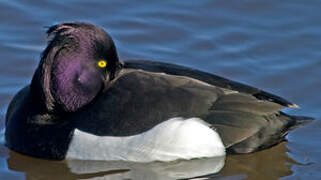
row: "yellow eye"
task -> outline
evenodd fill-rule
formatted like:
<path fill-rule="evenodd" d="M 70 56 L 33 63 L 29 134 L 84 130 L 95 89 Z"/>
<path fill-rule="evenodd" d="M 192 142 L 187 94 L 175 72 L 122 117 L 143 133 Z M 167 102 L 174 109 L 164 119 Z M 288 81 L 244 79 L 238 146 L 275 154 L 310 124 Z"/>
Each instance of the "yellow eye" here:
<path fill-rule="evenodd" d="M 97 65 L 102 68 L 106 67 L 107 66 L 107 62 L 105 60 L 102 60 L 98 61 Z"/>

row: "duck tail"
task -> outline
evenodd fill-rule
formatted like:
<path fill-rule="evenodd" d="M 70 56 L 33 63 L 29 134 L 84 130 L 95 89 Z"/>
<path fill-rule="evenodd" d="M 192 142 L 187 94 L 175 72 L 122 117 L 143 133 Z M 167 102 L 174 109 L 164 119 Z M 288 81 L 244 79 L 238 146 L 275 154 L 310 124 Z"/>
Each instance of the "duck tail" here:
<path fill-rule="evenodd" d="M 302 116 L 297 116 L 289 115 L 283 112 L 280 112 L 281 116 L 282 114 L 288 122 L 284 128 L 280 136 L 282 141 L 287 141 L 286 136 L 288 133 L 290 131 L 297 128 L 305 125 L 315 120 L 314 118 Z"/>
<path fill-rule="evenodd" d="M 292 123 L 288 130 L 289 131 L 301 126 L 303 126 L 315 120 L 315 119 L 311 117 L 299 116 L 290 116 L 293 121 L 293 125 Z"/>

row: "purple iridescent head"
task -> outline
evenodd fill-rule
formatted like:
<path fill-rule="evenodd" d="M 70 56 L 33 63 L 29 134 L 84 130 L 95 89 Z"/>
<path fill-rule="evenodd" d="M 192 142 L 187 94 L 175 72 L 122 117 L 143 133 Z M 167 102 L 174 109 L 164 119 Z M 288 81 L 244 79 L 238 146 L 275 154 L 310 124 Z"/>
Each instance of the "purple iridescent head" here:
<path fill-rule="evenodd" d="M 56 111 L 73 112 L 91 102 L 108 84 L 114 77 L 116 72 L 120 67 L 119 61 L 114 43 L 110 36 L 102 29 L 94 25 L 86 23 L 74 22 L 76 23 L 64 23 L 52 26 L 47 32 L 50 40 L 47 47 L 44 51 L 39 65 L 34 75 L 31 86 L 32 93 L 38 95 L 48 111 Z"/>

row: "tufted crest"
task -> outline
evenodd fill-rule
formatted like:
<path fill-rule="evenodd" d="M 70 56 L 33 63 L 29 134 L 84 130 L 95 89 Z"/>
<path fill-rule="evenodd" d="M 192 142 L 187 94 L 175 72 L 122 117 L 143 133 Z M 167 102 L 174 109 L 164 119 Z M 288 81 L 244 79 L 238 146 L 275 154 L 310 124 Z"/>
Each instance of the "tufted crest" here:
<path fill-rule="evenodd" d="M 47 30 L 48 40 L 49 38 L 48 45 L 41 55 L 41 59 L 32 81 L 31 86 L 31 92 L 37 97 L 44 108 L 44 111 L 53 111 L 56 102 L 51 91 L 52 69 L 53 67 L 60 57 L 66 56 L 72 53 L 76 54 L 82 52 L 84 56 L 91 57 L 94 59 L 98 59 L 106 56 L 113 60 L 109 62 L 110 66 L 110 79 L 112 79 L 117 69 L 119 62 L 115 46 L 110 36 L 102 29 L 97 26 L 86 23 L 80 22 L 70 23 L 63 23 L 52 26 Z"/>

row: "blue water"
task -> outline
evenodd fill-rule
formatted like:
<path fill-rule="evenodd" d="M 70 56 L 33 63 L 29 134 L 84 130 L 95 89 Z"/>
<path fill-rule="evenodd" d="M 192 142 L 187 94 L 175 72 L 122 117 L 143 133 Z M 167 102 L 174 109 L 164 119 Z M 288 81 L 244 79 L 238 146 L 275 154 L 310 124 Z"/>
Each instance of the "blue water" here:
<path fill-rule="evenodd" d="M 314 122 L 304 127 L 291 132 L 288 136 L 288 142 L 284 143 L 265 151 L 247 155 L 228 156 L 225 163 L 225 167 L 218 173 L 207 175 L 211 178 L 230 179 L 321 179 L 321 94 L 321 25 L 320 21 L 321 13 L 321 1 L 302 1 L 294 0 L 278 1 L 226 1 L 198 0 L 175 1 L 165 0 L 156 2 L 116 0 L 109 1 L 87 0 L 67 0 L 59 2 L 45 0 L 39 1 L 33 1 L 1 0 L 0 6 L 0 127 L 3 127 L 5 113 L 10 100 L 19 89 L 28 84 L 39 61 L 40 53 L 46 45 L 45 27 L 64 21 L 87 21 L 101 26 L 111 34 L 115 41 L 121 59 L 147 59 L 174 63 L 188 66 L 210 72 L 260 88 L 279 95 L 299 105 L 300 109 L 286 111 L 293 114 L 309 116 L 316 118 Z M 160 173 L 163 165 L 157 165 L 157 169 L 143 171 L 137 171 L 136 165 L 128 167 L 129 171 L 120 171 L 121 166 L 113 172 L 81 175 L 70 171 L 70 167 L 64 162 L 53 162 L 26 157 L 10 151 L 1 144 L 0 149 L 0 179 L 69 179 L 87 179 L 104 176 L 105 179 L 118 177 L 123 177 L 135 179 L 142 176 L 163 179 L 171 172 Z"/>

